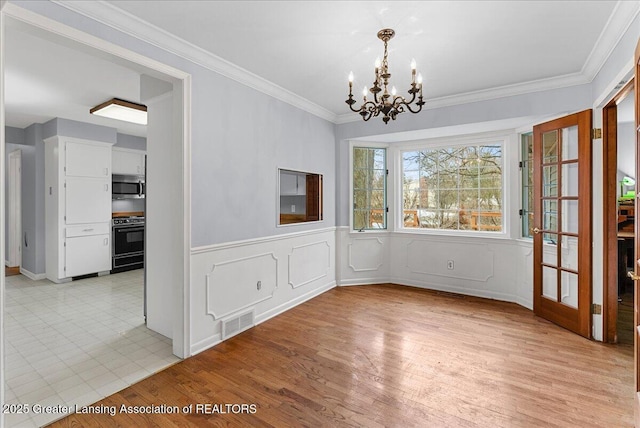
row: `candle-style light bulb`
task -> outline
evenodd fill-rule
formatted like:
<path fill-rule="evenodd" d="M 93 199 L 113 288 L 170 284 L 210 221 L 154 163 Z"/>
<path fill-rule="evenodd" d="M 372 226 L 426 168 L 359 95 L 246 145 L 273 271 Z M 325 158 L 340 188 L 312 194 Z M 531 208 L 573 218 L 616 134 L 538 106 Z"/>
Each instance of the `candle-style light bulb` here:
<path fill-rule="evenodd" d="M 423 81 L 423 78 L 421 73 L 418 73 L 417 79 L 417 83 L 421 85 Z"/>
<path fill-rule="evenodd" d="M 362 92 L 365 100 L 366 100 L 367 91 L 367 87 L 366 86 L 364 87 Z"/>
<path fill-rule="evenodd" d="M 349 74 L 348 78 L 349 82 L 349 83 L 353 83 L 354 77 L 352 70 Z"/>
<path fill-rule="evenodd" d="M 375 68 L 376 74 L 381 65 L 381 61 L 379 57 L 377 57 L 375 61 Z"/>
<path fill-rule="evenodd" d="M 391 94 L 394 96 L 396 96 L 397 92 L 396 87 L 394 86 L 392 86 Z"/>
<path fill-rule="evenodd" d="M 415 59 L 412 59 L 411 62 L 412 81 L 412 84 L 415 84 L 416 74 L 416 67 L 417 67 Z"/>

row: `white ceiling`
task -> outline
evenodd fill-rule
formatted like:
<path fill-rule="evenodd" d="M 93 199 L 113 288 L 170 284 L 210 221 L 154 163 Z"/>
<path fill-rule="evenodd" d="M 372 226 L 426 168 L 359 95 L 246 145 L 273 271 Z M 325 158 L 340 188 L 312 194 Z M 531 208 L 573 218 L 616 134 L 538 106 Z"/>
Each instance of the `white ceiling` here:
<path fill-rule="evenodd" d="M 382 55 L 383 44 L 375 37 L 378 30 L 387 26 L 396 30 L 396 37 L 389 42 L 389 59 L 392 82 L 401 91 L 408 89 L 410 58 L 415 58 L 425 79 L 424 94 L 427 100 L 445 100 L 470 94 L 482 94 L 488 98 L 496 95 L 496 88 L 522 88 L 524 92 L 549 86 L 585 83 L 591 80 L 606 58 L 616 36 L 607 25 L 620 3 L 609 1 L 460 1 L 386 2 L 236 1 L 128 1 L 88 2 L 58 1 L 61 5 L 85 13 L 96 10 L 111 12 L 112 24 L 144 38 L 175 36 L 181 39 L 179 45 L 229 62 L 292 93 L 337 117 L 350 113 L 344 101 L 347 95 L 347 74 L 352 70 L 356 76 L 355 93 L 359 94 L 363 85 L 372 83 L 374 58 Z M 72 47 L 61 41 L 47 41 L 42 34 L 31 34 L 25 26 L 15 24 L 6 29 L 6 86 L 7 124 L 21 127 L 53 117 L 90 121 L 87 109 L 114 96 L 136 101 L 139 97 L 137 71 Z M 143 130 L 128 130 L 138 136 Z"/>

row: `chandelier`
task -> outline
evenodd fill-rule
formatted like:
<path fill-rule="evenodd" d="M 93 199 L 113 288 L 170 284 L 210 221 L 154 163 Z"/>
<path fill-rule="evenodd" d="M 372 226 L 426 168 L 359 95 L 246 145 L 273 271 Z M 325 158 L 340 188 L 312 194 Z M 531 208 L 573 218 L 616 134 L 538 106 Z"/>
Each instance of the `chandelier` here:
<path fill-rule="evenodd" d="M 353 105 L 357 102 L 353 99 L 352 89 L 354 77 L 351 71 L 349 75 L 349 97 L 345 102 L 348 104 L 351 110 L 361 115 L 364 121 L 368 121 L 372 117 L 376 117 L 383 113 L 382 119 L 386 125 L 390 119 L 396 120 L 397 114 L 404 112 L 405 108 L 412 113 L 417 113 L 421 111 L 424 104 L 422 93 L 422 76 L 419 72 L 416 77 L 416 64 L 415 60 L 411 60 L 412 83 L 408 92 L 411 96 L 409 101 L 402 96 L 396 95 L 396 89 L 394 85 L 389 92 L 388 88 L 391 75 L 388 70 L 388 58 L 387 45 L 389 40 L 394 37 L 395 33 L 393 29 L 382 29 L 377 33 L 377 37 L 384 42 L 384 55 L 381 63 L 378 57 L 375 64 L 375 78 L 373 85 L 369 90 L 364 86 L 363 93 L 363 104 L 356 110 Z M 373 93 L 373 100 L 367 100 L 367 92 Z M 416 99 L 416 95 L 418 99 L 413 110 L 412 105 Z"/>

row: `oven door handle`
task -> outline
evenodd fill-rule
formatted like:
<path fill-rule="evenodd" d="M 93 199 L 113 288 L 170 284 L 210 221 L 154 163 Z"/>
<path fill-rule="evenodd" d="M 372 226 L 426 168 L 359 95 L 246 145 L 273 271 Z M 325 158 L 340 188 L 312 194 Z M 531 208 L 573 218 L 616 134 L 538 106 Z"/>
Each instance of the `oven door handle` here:
<path fill-rule="evenodd" d="M 145 230 L 144 229 L 144 227 L 136 226 L 132 226 L 126 227 L 118 227 L 114 228 L 114 231 L 118 233 L 127 233 L 132 231 L 133 230 L 138 229 L 141 231 Z"/>
<path fill-rule="evenodd" d="M 144 188 L 143 189 L 144 184 L 140 181 L 138 183 L 138 196 L 141 197 L 143 196 Z"/>

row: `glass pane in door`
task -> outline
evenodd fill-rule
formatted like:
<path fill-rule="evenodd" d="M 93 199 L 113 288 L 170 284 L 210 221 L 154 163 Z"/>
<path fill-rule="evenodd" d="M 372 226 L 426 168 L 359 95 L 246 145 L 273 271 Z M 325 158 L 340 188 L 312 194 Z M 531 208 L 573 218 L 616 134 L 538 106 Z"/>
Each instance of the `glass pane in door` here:
<path fill-rule="evenodd" d="M 558 130 L 554 130 L 544 133 L 542 136 L 542 149 L 543 153 L 542 162 L 545 164 L 559 161 L 558 160 Z"/>
<path fill-rule="evenodd" d="M 578 275 L 570 272 L 562 271 L 561 274 L 561 302 L 564 304 L 574 308 L 578 308 Z"/>
<path fill-rule="evenodd" d="M 573 270 L 578 270 L 578 238 L 570 236 L 566 236 L 563 238 L 562 249 L 562 267 Z"/>
<path fill-rule="evenodd" d="M 578 186 L 579 182 L 578 177 L 579 169 L 577 161 L 576 162 L 568 163 L 562 165 L 562 196 L 578 196 Z"/>
<path fill-rule="evenodd" d="M 576 125 L 571 127 L 565 128 L 562 131 L 562 160 L 574 160 L 578 158 L 578 129 Z"/>
<path fill-rule="evenodd" d="M 542 296 L 551 300 L 556 301 L 557 299 L 557 269 L 543 266 L 542 271 L 543 277 L 542 286 Z"/>

